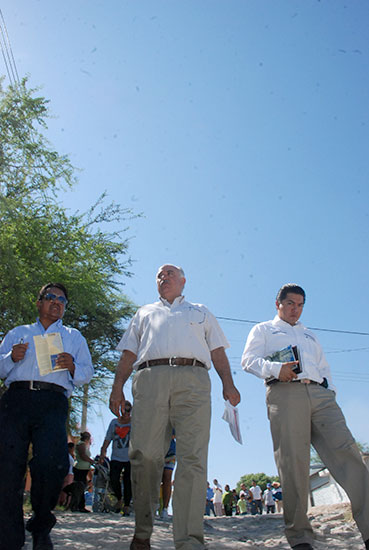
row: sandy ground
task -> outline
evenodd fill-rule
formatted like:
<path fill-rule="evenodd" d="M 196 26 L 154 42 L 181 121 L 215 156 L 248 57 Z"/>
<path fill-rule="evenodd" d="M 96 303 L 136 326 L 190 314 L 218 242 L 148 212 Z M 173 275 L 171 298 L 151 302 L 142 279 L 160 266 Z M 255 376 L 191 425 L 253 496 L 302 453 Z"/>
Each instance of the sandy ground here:
<path fill-rule="evenodd" d="M 112 513 L 96 514 L 98 513 L 84 514 L 65 512 L 57 512 L 57 523 L 52 532 L 52 538 L 55 550 L 69 549 L 80 550 L 100 549 L 109 550 L 129 550 L 129 545 L 133 535 L 134 517 L 125 517 Z M 243 550 L 269 548 L 290 549 L 283 532 L 283 520 L 281 514 L 257 516 L 211 517 L 204 518 L 206 548 L 217 550 Z M 309 515 L 315 532 L 314 550 L 336 549 L 346 550 L 364 548 L 361 536 L 355 524 L 352 520 L 350 506 L 345 504 L 326 507 L 321 506 L 312 509 Z M 171 521 L 167 522 L 157 519 L 151 543 L 152 550 L 174 550 Z M 32 550 L 32 544 L 29 533 L 24 550 Z"/>

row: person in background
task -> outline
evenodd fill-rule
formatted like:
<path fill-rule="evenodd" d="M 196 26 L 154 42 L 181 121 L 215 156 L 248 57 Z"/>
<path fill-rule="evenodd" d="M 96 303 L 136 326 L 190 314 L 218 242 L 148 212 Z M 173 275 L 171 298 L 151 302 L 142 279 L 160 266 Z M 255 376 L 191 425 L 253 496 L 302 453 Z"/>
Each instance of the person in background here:
<path fill-rule="evenodd" d="M 279 513 L 281 513 L 283 508 L 283 504 L 282 500 L 283 500 L 282 492 L 282 488 L 280 484 L 280 483 L 276 481 L 272 483 L 273 491 L 273 498 L 274 498 L 278 514 Z"/>
<path fill-rule="evenodd" d="M 222 493 L 223 493 L 221 485 L 218 483 L 216 479 L 213 481 L 214 485 L 213 489 L 214 493 L 214 497 L 213 500 L 215 512 L 216 516 L 222 516 L 223 514 L 222 497 Z"/>
<path fill-rule="evenodd" d="M 32 458 L 29 464 L 32 479 L 31 492 L 32 517 L 26 522 L 26 529 L 32 533 L 33 550 L 51 550 L 53 546 L 49 533 L 57 521 L 52 511 L 58 501 L 63 483 L 69 467 L 66 427 L 68 408 L 68 398 L 76 387 L 89 383 L 94 372 L 86 340 L 78 330 L 63 325 L 62 321 L 68 301 L 67 289 L 60 283 L 48 283 L 39 290 L 36 305 L 39 315 L 35 323 L 16 327 L 6 334 L 0 346 L 0 378 L 5 379 L 5 385 L 8 389 L 0 399 L 0 461 L 1 482 L 0 499 L 0 550 L 20 550 L 25 542 L 23 511 L 23 487 L 29 447 L 32 443 Z"/>
<path fill-rule="evenodd" d="M 107 449 L 111 441 L 113 442 L 110 463 L 110 480 L 112 489 L 117 500 L 115 507 L 115 512 L 120 512 L 122 507 L 122 493 L 121 474 L 123 470 L 123 494 L 124 500 L 123 515 L 130 516 L 130 505 L 132 497 L 131 478 L 131 470 L 129 458 L 129 446 L 131 426 L 131 413 L 132 407 L 131 403 L 127 400 L 124 407 L 124 413 L 116 419 L 113 419 L 110 423 L 102 446 L 100 451 L 99 464 L 104 464 Z"/>
<path fill-rule="evenodd" d="M 206 500 L 205 511 L 205 515 L 210 516 L 210 512 L 212 511 L 213 515 L 216 516 L 213 499 L 214 497 L 214 490 L 210 487 L 210 483 L 208 481 L 207 484 Z"/>
<path fill-rule="evenodd" d="M 75 453 L 76 461 L 73 470 L 75 482 L 83 482 L 85 490 L 87 488 L 88 482 L 87 478 L 94 461 L 91 457 L 90 449 L 91 435 L 88 431 L 81 432 L 80 439 L 75 448 Z M 82 513 L 89 513 L 90 511 L 86 507 L 84 492 L 83 492 L 78 505 L 78 511 Z"/>
<path fill-rule="evenodd" d="M 256 481 L 252 479 L 252 486 L 250 487 L 250 491 L 252 494 L 253 500 L 255 503 L 257 510 L 257 512 L 261 515 L 263 512 L 262 491 L 259 485 L 257 485 Z"/>
<path fill-rule="evenodd" d="M 247 513 L 247 504 L 246 497 L 245 493 L 241 493 L 239 499 L 237 503 L 238 514 L 241 515 L 246 515 Z"/>
<path fill-rule="evenodd" d="M 75 460 L 74 453 L 75 444 L 72 442 L 68 442 L 68 450 L 69 466 L 69 470 L 63 482 L 62 492 L 61 493 L 59 499 L 59 505 L 64 505 L 66 504 L 67 496 L 65 492 L 63 492 L 64 487 L 65 487 L 73 483 L 74 479 L 73 468 Z"/>
<path fill-rule="evenodd" d="M 176 445 L 174 431 L 173 432 L 171 443 L 167 453 L 165 457 L 164 465 L 161 488 L 163 506 L 160 515 L 161 519 L 165 520 L 169 520 L 168 509 L 170 500 L 172 493 L 172 476 L 176 461 Z"/>
<path fill-rule="evenodd" d="M 263 494 L 264 505 L 266 506 L 266 512 L 267 514 L 271 513 L 275 514 L 275 501 L 273 495 L 271 483 L 267 483 L 267 485 L 266 489 Z"/>
<path fill-rule="evenodd" d="M 233 503 L 234 497 L 229 485 L 227 484 L 226 483 L 224 492 L 222 496 L 222 503 L 224 510 L 226 516 L 232 516 Z"/>

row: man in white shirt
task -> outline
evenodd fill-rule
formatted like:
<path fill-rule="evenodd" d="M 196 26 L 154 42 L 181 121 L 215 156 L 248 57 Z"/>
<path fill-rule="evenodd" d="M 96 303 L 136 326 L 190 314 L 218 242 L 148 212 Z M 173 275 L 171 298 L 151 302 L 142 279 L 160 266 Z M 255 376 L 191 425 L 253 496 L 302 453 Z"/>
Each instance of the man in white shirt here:
<path fill-rule="evenodd" d="M 183 270 L 176 266 L 168 264 L 159 268 L 156 278 L 160 298 L 158 302 L 141 307 L 134 316 L 117 349 L 122 351 L 110 399 L 110 408 L 114 414 L 119 415 L 125 403 L 123 388 L 133 369 L 137 370 L 132 385 L 134 400 L 132 415 L 130 454 L 136 527 L 130 550 L 149 550 L 154 515 L 157 505 L 164 457 L 168 449 L 173 429 L 175 429 L 177 448 L 177 467 L 175 479 L 173 501 L 173 531 L 176 550 L 195 550 L 204 548 L 203 528 L 203 515 L 207 481 L 207 457 L 210 423 L 210 382 L 208 372 L 212 362 L 223 383 L 223 396 L 235 406 L 240 402 L 239 393 L 234 385 L 225 349 L 228 343 L 215 317 L 203 305 L 186 302 L 182 295 L 185 279 Z"/>
<path fill-rule="evenodd" d="M 341 410 L 337 404 L 329 366 L 316 336 L 299 322 L 305 302 L 305 291 L 296 284 L 286 284 L 279 290 L 276 301 L 277 315 L 273 320 L 257 324 L 249 333 L 242 359 L 242 364 L 245 370 L 267 381 L 267 405 L 273 442 L 275 459 L 283 488 L 284 515 L 286 536 L 291 547 L 300 550 L 312 549 L 313 533 L 307 514 L 309 487 L 310 445 L 312 444 L 331 473 L 347 493 L 350 499 L 354 518 L 365 542 L 365 547 L 369 550 L 369 473 L 362 460 L 360 453 L 348 428 Z M 295 372 L 298 361 L 280 362 L 266 358 L 290 345 L 297 346 L 301 361 L 299 374 Z"/>

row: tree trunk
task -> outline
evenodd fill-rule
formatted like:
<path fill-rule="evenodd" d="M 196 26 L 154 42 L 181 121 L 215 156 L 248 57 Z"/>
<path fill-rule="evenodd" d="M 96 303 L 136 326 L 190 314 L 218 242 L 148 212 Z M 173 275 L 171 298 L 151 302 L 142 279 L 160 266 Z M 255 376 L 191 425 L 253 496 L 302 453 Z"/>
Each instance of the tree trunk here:
<path fill-rule="evenodd" d="M 82 409 L 81 428 L 81 432 L 86 431 L 87 422 L 87 418 L 88 398 L 88 384 L 85 384 L 83 388 L 83 398 Z"/>

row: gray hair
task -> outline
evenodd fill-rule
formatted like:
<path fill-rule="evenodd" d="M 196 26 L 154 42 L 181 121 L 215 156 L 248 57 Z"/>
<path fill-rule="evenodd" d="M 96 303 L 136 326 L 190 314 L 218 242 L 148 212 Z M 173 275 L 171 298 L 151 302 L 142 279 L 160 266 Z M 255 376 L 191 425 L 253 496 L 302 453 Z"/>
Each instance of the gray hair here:
<path fill-rule="evenodd" d="M 181 277 L 185 278 L 185 274 L 183 268 L 170 263 L 164 263 L 166 264 L 162 264 L 158 269 L 157 274 L 163 268 L 161 267 L 167 266 L 165 265 L 171 266 L 178 270 L 180 273 Z"/>

